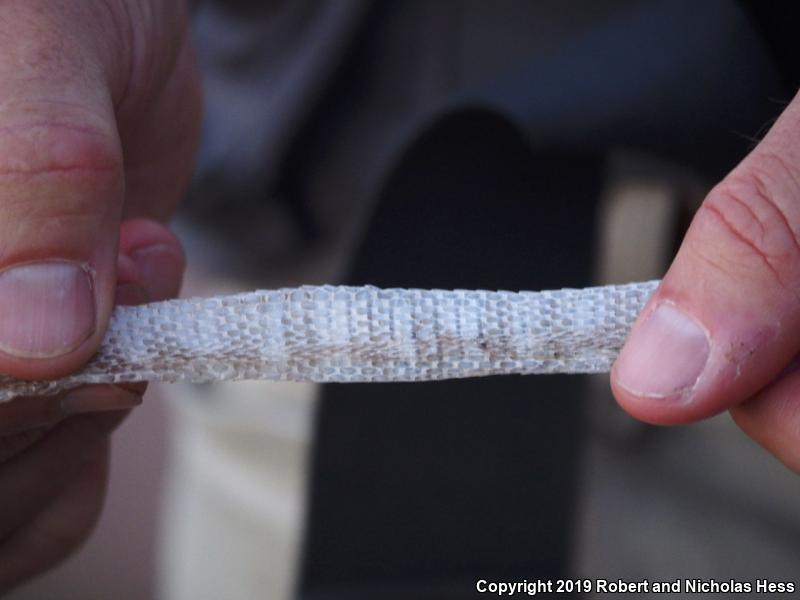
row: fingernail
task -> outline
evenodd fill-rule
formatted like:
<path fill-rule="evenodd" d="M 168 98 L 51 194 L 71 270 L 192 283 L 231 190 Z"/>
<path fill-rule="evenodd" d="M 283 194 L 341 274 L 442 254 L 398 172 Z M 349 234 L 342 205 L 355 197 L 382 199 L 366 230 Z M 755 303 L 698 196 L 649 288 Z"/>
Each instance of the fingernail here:
<path fill-rule="evenodd" d="M 49 261 L 25 264 L 0 271 L 0 350 L 8 354 L 19 357 L 50 358 L 68 354 L 94 333 L 96 316 L 91 271 L 77 264 L 64 261 Z"/>
<path fill-rule="evenodd" d="M 146 289 L 150 298 L 154 301 L 169 299 L 175 297 L 179 293 L 182 279 L 184 262 L 182 257 L 170 246 L 159 244 L 134 250 L 131 255 L 139 270 L 142 282 Z"/>
<path fill-rule="evenodd" d="M 672 304 L 662 302 L 631 334 L 619 357 L 615 368 L 617 383 L 630 392 L 639 396 L 664 397 L 678 394 L 692 388 L 704 370 L 710 351 L 709 337 L 697 321 Z"/>
<path fill-rule="evenodd" d="M 143 399 L 140 395 L 127 391 L 115 385 L 93 385 L 76 389 L 69 392 L 61 399 L 61 410 L 63 414 L 68 415 L 82 414 L 93 412 L 102 412 L 129 409 L 141 404 Z"/>

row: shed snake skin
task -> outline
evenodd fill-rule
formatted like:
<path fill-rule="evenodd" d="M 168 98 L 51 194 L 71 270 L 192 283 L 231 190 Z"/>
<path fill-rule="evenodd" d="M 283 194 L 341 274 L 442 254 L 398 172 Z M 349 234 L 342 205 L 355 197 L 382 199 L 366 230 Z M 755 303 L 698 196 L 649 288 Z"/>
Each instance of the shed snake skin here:
<path fill-rule="evenodd" d="M 153 381 L 194 383 L 251 379 L 320 382 L 362 382 L 423 381 L 505 374 L 589 373 L 609 371 L 635 319 L 659 282 L 652 281 L 632 284 L 536 292 L 392 289 L 370 287 L 314 286 L 259 291 L 219 297 L 177 300 L 116 308 L 100 350 L 81 371 L 54 381 L 23 381 L 0 375 L 0 402 L 19 396 L 55 394 L 81 384 Z"/>

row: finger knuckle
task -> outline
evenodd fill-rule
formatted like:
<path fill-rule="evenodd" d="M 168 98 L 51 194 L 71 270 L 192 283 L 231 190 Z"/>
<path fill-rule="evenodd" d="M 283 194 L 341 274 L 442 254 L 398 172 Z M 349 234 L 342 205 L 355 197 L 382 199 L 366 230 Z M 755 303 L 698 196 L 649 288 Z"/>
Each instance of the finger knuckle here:
<path fill-rule="evenodd" d="M 87 124 L 68 118 L 39 116 L 15 125 L 0 126 L 0 208 L 6 224 L 0 244 L 0 257 L 10 260 L 6 253 L 28 247 L 28 239 L 56 244 L 72 231 L 85 231 L 88 239 L 115 207 L 113 200 L 121 195 L 124 178 L 121 154 L 116 138 L 105 132 L 97 124 Z"/>
<path fill-rule="evenodd" d="M 784 199 L 778 191 L 772 179 L 757 169 L 750 169 L 725 180 L 711 192 L 701 208 L 698 218 L 701 227 L 711 229 L 713 234 L 710 239 L 714 240 L 713 254 L 724 252 L 735 265 L 747 265 L 754 262 L 770 271 L 783 285 L 796 272 L 800 261 L 800 237 L 793 223 L 794 218 L 786 212 Z M 707 255 L 710 249 L 704 249 Z"/>
<path fill-rule="evenodd" d="M 45 119 L 31 122 L 0 127 L 0 180 L 27 180 L 43 177 L 67 177 L 71 176 L 102 177 L 119 170 L 122 165 L 117 143 L 107 134 L 91 126 Z"/>

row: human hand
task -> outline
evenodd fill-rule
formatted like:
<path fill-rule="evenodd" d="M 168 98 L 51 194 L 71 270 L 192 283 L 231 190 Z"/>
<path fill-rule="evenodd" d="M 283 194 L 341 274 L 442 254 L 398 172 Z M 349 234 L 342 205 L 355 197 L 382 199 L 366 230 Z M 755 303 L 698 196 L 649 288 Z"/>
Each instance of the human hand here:
<path fill-rule="evenodd" d="M 22 398 L 0 405 L 0 594 L 57 563 L 80 545 L 90 533 L 100 513 L 108 480 L 109 436 L 127 415 L 130 409 L 140 404 L 146 385 L 135 384 L 126 386 L 99 385 L 87 386 L 56 396 Z M 134 219 L 122 225 L 115 304 L 134 304 L 176 296 L 179 290 L 184 264 L 182 249 L 177 239 L 162 225 L 150 220 Z"/>
<path fill-rule="evenodd" d="M 184 260 L 178 242 L 162 224 L 132 217 L 165 220 L 172 212 L 189 178 L 201 120 L 199 81 L 186 34 L 185 0 L 6 0 L 0 3 L 0 372 L 23 378 L 54 378 L 79 368 L 96 350 L 103 337 L 113 305 L 168 297 L 177 293 Z M 95 386 L 70 395 L 69 400 L 25 398 L 0 407 L 0 592 L 53 564 L 76 546 L 89 531 L 102 503 L 109 435 L 129 407 L 138 403 L 141 387 L 130 394 L 114 386 Z"/>
<path fill-rule="evenodd" d="M 78 369 L 96 350 L 105 332 L 115 293 L 118 238 L 122 218 L 142 216 L 163 220 L 171 214 L 187 183 L 197 142 L 200 116 L 199 81 L 186 35 L 186 2 L 178 0 L 6 0 L 0 4 L 0 244 L 0 371 L 22 378 L 53 378 Z"/>
<path fill-rule="evenodd" d="M 800 350 L 800 96 L 796 96 L 759 145 L 709 194 L 695 216 L 673 264 L 638 319 L 611 373 L 611 387 L 620 405 L 637 418 L 656 424 L 689 423 L 729 409 L 738 426 L 792 469 L 800 474 L 800 373 L 794 360 Z"/>

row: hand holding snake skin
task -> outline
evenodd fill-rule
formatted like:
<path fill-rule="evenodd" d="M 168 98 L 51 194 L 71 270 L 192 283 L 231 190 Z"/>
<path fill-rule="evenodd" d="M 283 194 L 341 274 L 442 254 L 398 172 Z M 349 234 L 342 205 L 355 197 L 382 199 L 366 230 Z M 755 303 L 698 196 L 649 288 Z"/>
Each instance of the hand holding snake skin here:
<path fill-rule="evenodd" d="M 608 372 L 635 318 L 658 283 L 650 282 L 625 285 L 538 292 L 511 292 L 380 289 L 372 287 L 310 286 L 204 299 L 175 300 L 144 305 L 116 307 L 101 349 L 82 371 L 55 381 L 26 381 L 0 377 L 0 402 L 21 395 L 53 394 L 81 384 L 163 381 L 198 382 L 261 379 L 325 382 L 417 381 L 504 374 Z"/>

